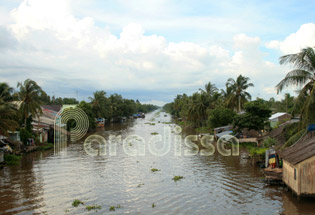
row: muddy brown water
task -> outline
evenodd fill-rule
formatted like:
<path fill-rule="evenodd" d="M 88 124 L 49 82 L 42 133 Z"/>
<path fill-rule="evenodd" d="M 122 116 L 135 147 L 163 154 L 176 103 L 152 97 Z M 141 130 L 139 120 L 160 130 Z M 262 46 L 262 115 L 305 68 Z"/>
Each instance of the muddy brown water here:
<path fill-rule="evenodd" d="M 260 169 L 251 165 L 249 160 L 241 159 L 241 156 L 225 157 L 216 153 L 211 156 L 201 156 L 200 154 L 192 156 L 184 156 L 184 150 L 190 150 L 182 144 L 181 149 L 175 149 L 173 142 L 169 152 L 162 156 L 153 155 L 146 144 L 144 156 L 132 156 L 126 153 L 122 143 L 117 143 L 116 156 L 110 155 L 108 150 L 105 156 L 89 156 L 84 149 L 82 141 L 70 144 L 65 150 L 57 154 L 51 151 L 31 153 L 23 157 L 21 165 L 17 166 L 7 166 L 0 170 L 0 214 L 304 214 L 315 214 L 315 200 L 307 199 L 299 200 L 281 186 L 269 186 L 262 181 L 262 173 Z M 108 141 L 109 135 L 121 135 L 123 140 L 130 135 L 139 135 L 147 142 L 153 135 L 151 133 L 156 132 L 163 135 L 163 130 L 166 125 L 174 128 L 175 124 L 164 124 L 171 121 L 170 115 L 156 111 L 147 115 L 145 119 L 138 119 L 122 124 L 114 124 L 98 130 L 94 133 L 103 137 Z M 84 208 L 88 205 L 100 205 L 102 209 L 88 211 Z M 126 144 L 131 150 L 137 150 L 137 142 L 130 141 Z M 73 208 L 72 203 L 75 198 L 85 203 Z M 176 175 L 185 177 L 176 182 L 171 179 Z M 162 147 L 162 142 L 155 143 L 157 150 Z M 191 132 L 185 131 L 180 134 L 183 138 Z M 116 206 L 121 205 L 113 211 L 109 211 L 110 206 Z M 161 170 L 156 172 L 151 172 L 152 167 Z M 181 152 L 182 156 L 176 156 L 174 152 Z"/>

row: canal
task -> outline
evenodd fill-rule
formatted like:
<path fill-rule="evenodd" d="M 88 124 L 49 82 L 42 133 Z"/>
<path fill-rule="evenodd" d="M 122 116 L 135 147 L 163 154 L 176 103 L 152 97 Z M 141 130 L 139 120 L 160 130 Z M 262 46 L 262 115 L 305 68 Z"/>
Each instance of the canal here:
<path fill-rule="evenodd" d="M 20 166 L 7 166 L 0 170 L 0 214 L 303 214 L 314 214 L 315 208 L 314 200 L 298 200 L 282 187 L 276 186 L 269 186 L 263 182 L 261 170 L 257 167 L 253 167 L 249 160 L 243 159 L 239 156 L 232 156 L 224 157 L 217 153 L 211 156 L 203 156 L 199 154 L 192 156 L 185 156 L 183 152 L 191 150 L 183 144 L 177 149 L 172 142 L 169 152 L 161 157 L 151 152 L 146 144 L 140 155 L 132 156 L 134 152 L 139 153 L 138 143 L 141 138 L 148 142 L 151 137 L 159 134 L 164 135 L 164 127 L 169 126 L 172 131 L 169 139 L 173 140 L 175 125 L 171 123 L 171 116 L 163 112 L 156 111 L 147 115 L 145 119 L 137 119 L 121 124 L 113 124 L 92 134 L 101 136 L 108 142 L 110 135 L 121 136 L 122 140 L 129 138 L 125 145 L 118 141 L 115 148 L 116 154 L 110 154 L 108 149 L 106 155 L 91 156 L 86 151 L 83 144 L 83 140 L 71 144 L 63 151 L 55 155 L 53 151 L 37 152 L 25 155 Z M 71 203 L 77 198 L 85 203 L 74 208 Z M 88 211 L 85 207 L 89 205 L 100 205 L 100 209 Z M 157 150 L 163 147 L 163 142 L 157 141 L 154 146 Z M 184 131 L 179 134 L 183 138 L 192 133 Z M 177 181 L 171 180 L 175 176 L 183 176 L 183 179 Z M 152 172 L 153 167 L 159 171 Z M 127 148 L 130 153 L 125 153 Z"/>

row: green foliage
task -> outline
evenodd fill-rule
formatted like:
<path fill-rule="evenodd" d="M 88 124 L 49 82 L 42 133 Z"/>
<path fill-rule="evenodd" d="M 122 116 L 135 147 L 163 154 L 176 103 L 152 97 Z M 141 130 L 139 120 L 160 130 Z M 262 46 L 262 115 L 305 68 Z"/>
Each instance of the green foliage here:
<path fill-rule="evenodd" d="M 251 156 L 256 156 L 254 155 L 263 156 L 265 155 L 265 151 L 269 148 L 252 147 L 254 148 L 250 148 L 249 152 Z"/>
<path fill-rule="evenodd" d="M 38 145 L 38 150 L 42 151 L 49 150 L 54 148 L 54 144 L 50 143 L 45 143 L 43 144 L 39 146 Z"/>
<path fill-rule="evenodd" d="M 110 206 L 109 211 L 115 211 L 115 206 Z"/>
<path fill-rule="evenodd" d="M 43 92 L 43 91 L 39 85 L 34 81 L 29 79 L 28 79 L 23 82 L 18 82 L 17 87 L 19 88 L 18 97 L 21 102 L 20 109 L 20 111 L 23 117 L 24 123 L 24 129 L 26 126 L 26 120 L 30 117 L 32 118 L 41 114 L 42 114 L 41 103 L 40 97 Z"/>
<path fill-rule="evenodd" d="M 156 207 L 155 203 L 152 203 L 152 208 Z"/>
<path fill-rule="evenodd" d="M 88 211 L 101 209 L 101 206 L 99 205 L 88 205 L 87 207 L 86 205 L 86 210 L 88 210 Z"/>
<path fill-rule="evenodd" d="M 278 143 L 276 139 L 269 137 L 265 139 L 263 143 L 264 147 L 269 148 L 269 147 L 277 145 Z"/>
<path fill-rule="evenodd" d="M 21 130 L 20 128 L 20 135 L 21 141 L 25 144 L 26 144 L 28 139 L 30 138 L 34 138 L 33 134 L 29 131 L 26 129 L 22 128 Z"/>
<path fill-rule="evenodd" d="M 81 101 L 79 105 L 77 106 L 80 108 L 87 114 L 89 121 L 89 129 L 94 129 L 96 126 L 95 120 L 95 116 L 92 109 L 92 105 L 91 104 L 84 101 Z"/>
<path fill-rule="evenodd" d="M 154 168 L 153 168 L 152 167 L 151 172 L 156 172 L 161 170 Z"/>
<path fill-rule="evenodd" d="M 20 164 L 21 156 L 19 156 L 11 154 L 5 154 L 4 156 L 4 160 L 7 165 L 18 165 Z"/>
<path fill-rule="evenodd" d="M 276 87 L 279 94 L 283 89 L 292 86 L 299 86 L 303 88 L 299 91 L 299 95 L 296 100 L 294 108 L 294 112 L 301 113 L 301 128 L 311 123 L 315 123 L 315 114 L 314 110 L 315 106 L 315 78 L 314 80 L 315 72 L 315 53 L 314 48 L 308 47 L 303 49 L 298 53 L 285 55 L 280 57 L 280 64 L 292 64 L 294 67 L 294 69 L 288 72 L 284 79 L 279 82 Z"/>
<path fill-rule="evenodd" d="M 174 180 L 176 182 L 184 178 L 183 176 L 175 176 L 171 179 Z"/>
<path fill-rule="evenodd" d="M 75 199 L 72 203 L 73 208 L 74 207 L 77 207 L 81 204 L 85 204 L 83 202 L 77 199 Z"/>
<path fill-rule="evenodd" d="M 284 131 L 286 141 L 290 138 L 295 134 L 298 132 L 299 127 L 299 123 L 297 122 L 295 123 L 291 123 L 285 126 L 283 130 L 283 133 Z"/>
<path fill-rule="evenodd" d="M 226 108 L 219 108 L 219 107 L 209 111 L 209 123 L 210 127 L 214 128 L 224 126 L 229 124 L 233 122 L 233 119 L 236 114 L 233 110 Z"/>
<path fill-rule="evenodd" d="M 306 131 L 306 129 L 301 129 L 303 130 L 298 131 L 296 134 L 289 138 L 289 140 L 281 147 L 284 148 L 288 147 L 296 143 L 302 136 Z"/>
<path fill-rule="evenodd" d="M 151 135 L 158 135 L 158 133 L 156 132 L 152 132 Z"/>
<path fill-rule="evenodd" d="M 264 129 L 265 123 L 271 115 L 271 110 L 266 106 L 262 100 L 258 100 L 247 103 L 245 106 L 245 110 L 246 112 L 244 114 L 236 115 L 233 122 L 234 127 L 236 127 L 239 132 L 246 128 L 250 130 L 252 129 L 258 131 Z"/>

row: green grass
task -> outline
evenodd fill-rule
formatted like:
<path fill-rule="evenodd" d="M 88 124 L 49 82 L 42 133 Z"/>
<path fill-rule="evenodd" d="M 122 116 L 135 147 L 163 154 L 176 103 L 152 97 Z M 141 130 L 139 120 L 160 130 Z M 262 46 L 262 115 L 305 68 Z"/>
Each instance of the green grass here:
<path fill-rule="evenodd" d="M 88 205 L 90 206 L 86 206 L 86 210 L 88 210 L 88 211 L 101 209 L 101 206 L 99 205 Z"/>
<path fill-rule="evenodd" d="M 139 187 L 139 188 L 145 184 L 143 183 L 141 183 L 136 186 Z"/>
<path fill-rule="evenodd" d="M 156 132 L 152 132 L 151 135 L 158 135 L 158 133 Z"/>
<path fill-rule="evenodd" d="M 265 155 L 265 151 L 269 148 L 265 147 L 257 147 L 257 143 L 253 142 L 242 142 L 244 143 L 240 143 L 240 147 L 246 148 L 248 151 L 251 157 L 252 156 L 259 155 L 259 156 L 264 155 Z"/>
<path fill-rule="evenodd" d="M 174 176 L 172 180 L 174 180 L 176 182 L 184 178 L 183 176 Z"/>
<path fill-rule="evenodd" d="M 49 150 L 54 148 L 54 144 L 50 143 L 45 143 L 43 144 L 39 146 L 38 145 L 38 150 L 42 151 Z"/>
<path fill-rule="evenodd" d="M 109 211 L 115 211 L 115 206 L 110 206 Z"/>
<path fill-rule="evenodd" d="M 73 207 L 77 207 L 81 204 L 85 204 L 83 202 L 77 199 L 75 199 L 72 204 Z"/>
<path fill-rule="evenodd" d="M 19 156 L 11 154 L 5 154 L 4 156 L 4 160 L 7 165 L 18 165 L 20 164 L 21 156 Z"/>
<path fill-rule="evenodd" d="M 152 167 L 151 172 L 156 172 L 161 170 L 154 168 L 153 168 Z"/>
<path fill-rule="evenodd" d="M 152 208 L 154 208 L 156 206 L 155 203 L 152 203 Z"/>

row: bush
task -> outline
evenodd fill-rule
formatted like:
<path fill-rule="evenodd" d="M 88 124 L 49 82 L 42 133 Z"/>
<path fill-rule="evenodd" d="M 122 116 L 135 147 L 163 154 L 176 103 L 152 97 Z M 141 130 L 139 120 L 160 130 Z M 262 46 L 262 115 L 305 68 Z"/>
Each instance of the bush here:
<path fill-rule="evenodd" d="M 296 123 L 292 123 L 285 126 L 284 131 L 286 141 L 287 141 L 294 135 L 298 132 L 298 127 L 299 123 L 297 121 Z"/>
<path fill-rule="evenodd" d="M 302 136 L 306 131 L 307 130 L 303 129 L 302 130 L 298 132 L 290 138 L 289 139 L 282 147 L 283 148 L 288 147 L 296 143 Z"/>
<path fill-rule="evenodd" d="M 44 144 L 39 146 L 38 149 L 39 150 L 43 151 L 53 149 L 54 148 L 54 144 L 50 143 L 46 143 Z"/>
<path fill-rule="evenodd" d="M 12 154 L 13 155 L 9 154 L 5 154 L 4 157 L 4 162 L 5 160 L 6 164 L 11 165 L 16 165 L 20 164 L 21 156 L 14 155 Z"/>
<path fill-rule="evenodd" d="M 226 108 L 218 108 L 211 110 L 209 113 L 209 125 L 213 128 L 224 126 L 232 123 L 233 121 L 233 119 L 236 114 L 233 110 Z"/>
<path fill-rule="evenodd" d="M 20 135 L 21 141 L 25 144 L 26 144 L 28 139 L 31 138 L 33 138 L 33 134 L 29 131 L 25 129 L 21 129 L 20 131 Z"/>
<path fill-rule="evenodd" d="M 278 143 L 276 139 L 269 137 L 266 139 L 265 139 L 263 143 L 264 147 L 267 147 L 268 148 L 272 146 L 277 144 Z"/>

